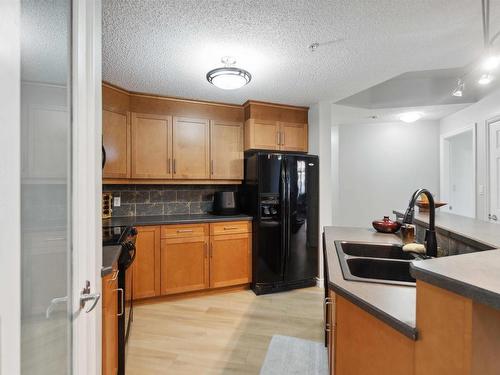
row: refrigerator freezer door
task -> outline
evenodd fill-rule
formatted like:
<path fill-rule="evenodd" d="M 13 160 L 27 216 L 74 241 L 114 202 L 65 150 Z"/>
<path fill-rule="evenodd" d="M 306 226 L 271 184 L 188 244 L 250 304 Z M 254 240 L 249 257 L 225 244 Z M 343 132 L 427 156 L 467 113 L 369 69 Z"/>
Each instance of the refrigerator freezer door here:
<path fill-rule="evenodd" d="M 318 277 L 319 215 L 318 201 L 319 197 L 319 161 L 317 157 L 309 156 L 287 156 L 285 160 L 286 168 L 287 189 L 286 194 L 287 198 L 286 213 L 287 246 L 285 278 L 286 283 Z"/>
<path fill-rule="evenodd" d="M 253 284 L 260 284 L 274 283 L 283 281 L 284 275 L 284 263 L 285 251 L 283 239 L 284 237 L 284 230 L 283 221 L 284 217 L 283 202 L 284 184 L 283 186 L 284 172 L 282 165 L 283 160 L 281 155 L 270 154 L 268 155 L 259 155 L 259 194 L 258 203 L 259 207 L 258 218 L 256 222 L 256 242 L 253 251 L 254 262 L 253 263 Z"/>

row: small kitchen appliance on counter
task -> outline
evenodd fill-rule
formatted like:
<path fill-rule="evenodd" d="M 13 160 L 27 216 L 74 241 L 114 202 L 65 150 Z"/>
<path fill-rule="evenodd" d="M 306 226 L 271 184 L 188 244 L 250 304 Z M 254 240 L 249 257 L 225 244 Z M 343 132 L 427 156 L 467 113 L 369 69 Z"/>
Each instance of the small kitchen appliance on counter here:
<path fill-rule="evenodd" d="M 236 215 L 240 213 L 238 198 L 238 192 L 215 192 L 214 195 L 213 214 L 218 215 Z"/>

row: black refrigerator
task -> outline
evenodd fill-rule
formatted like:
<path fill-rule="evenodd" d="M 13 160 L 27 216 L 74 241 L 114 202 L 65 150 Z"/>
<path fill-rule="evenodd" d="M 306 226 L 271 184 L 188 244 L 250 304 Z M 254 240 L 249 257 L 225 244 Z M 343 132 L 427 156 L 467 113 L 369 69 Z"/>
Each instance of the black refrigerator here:
<path fill-rule="evenodd" d="M 319 160 L 317 156 L 297 154 L 282 154 L 267 152 L 257 152 L 245 155 L 245 180 L 242 189 L 242 205 L 247 214 L 253 215 L 253 234 L 252 289 L 257 295 L 316 285 L 316 279 L 318 275 L 319 209 L 318 205 L 319 195 Z"/>

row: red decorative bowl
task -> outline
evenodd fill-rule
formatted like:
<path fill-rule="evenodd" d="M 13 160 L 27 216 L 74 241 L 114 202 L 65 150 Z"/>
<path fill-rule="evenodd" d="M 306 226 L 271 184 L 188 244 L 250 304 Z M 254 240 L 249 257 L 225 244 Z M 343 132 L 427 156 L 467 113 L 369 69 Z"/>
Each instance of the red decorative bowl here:
<path fill-rule="evenodd" d="M 372 224 L 375 230 L 382 233 L 394 233 L 398 231 L 400 229 L 401 225 L 399 222 L 393 221 L 388 217 L 390 216 L 384 216 L 383 220 L 377 220 L 372 222 Z"/>

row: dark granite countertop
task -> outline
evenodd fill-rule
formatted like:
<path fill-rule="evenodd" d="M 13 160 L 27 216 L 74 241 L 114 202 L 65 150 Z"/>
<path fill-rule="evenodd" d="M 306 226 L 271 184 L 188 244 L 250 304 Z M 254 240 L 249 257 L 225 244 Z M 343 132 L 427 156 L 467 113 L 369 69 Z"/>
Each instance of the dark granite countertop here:
<path fill-rule="evenodd" d="M 437 231 L 442 231 L 453 234 L 460 239 L 475 243 L 477 247 L 486 250 L 500 248 L 500 225 L 468 217 L 436 211 L 435 223 Z M 428 227 L 429 215 L 427 212 L 419 212 L 416 209 L 414 219 L 415 223 Z M 394 210 L 393 213 L 403 215 L 406 210 Z"/>
<path fill-rule="evenodd" d="M 417 262 L 413 262 L 411 266 L 411 274 L 416 278 L 441 288 L 445 289 L 496 309 L 500 309 L 500 250 L 491 250 L 439 258 Z"/>
<path fill-rule="evenodd" d="M 103 227 L 118 226 L 135 226 L 150 225 L 173 224 L 180 224 L 199 223 L 210 222 L 233 221 L 245 220 L 249 221 L 253 219 L 252 217 L 244 214 L 232 215 L 194 214 L 196 215 L 171 215 L 149 216 L 113 217 L 109 219 L 103 219 Z"/>
<path fill-rule="evenodd" d="M 103 277 L 111 273 L 113 269 L 117 262 L 121 252 L 121 245 L 115 245 L 111 246 L 103 246 L 102 260 L 101 277 Z"/>
<path fill-rule="evenodd" d="M 328 285 L 335 292 L 386 323 L 406 336 L 415 340 L 417 336 L 416 325 L 416 287 L 372 283 L 344 280 L 334 241 L 338 240 L 361 241 L 376 243 L 400 244 L 402 240 L 395 234 L 381 234 L 371 229 L 340 227 L 325 227 L 326 263 L 328 271 Z"/>

